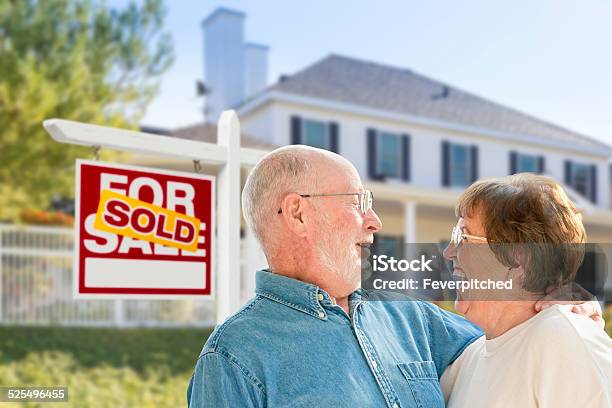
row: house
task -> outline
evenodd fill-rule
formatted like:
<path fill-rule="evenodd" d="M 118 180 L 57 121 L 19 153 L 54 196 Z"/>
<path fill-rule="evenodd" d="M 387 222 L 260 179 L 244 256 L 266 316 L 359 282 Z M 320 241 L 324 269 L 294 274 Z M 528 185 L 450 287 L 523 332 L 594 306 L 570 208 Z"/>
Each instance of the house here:
<path fill-rule="evenodd" d="M 357 167 L 366 188 L 373 191 L 376 211 L 382 219 L 384 228 L 377 238 L 377 245 L 391 247 L 403 242 L 446 243 L 455 224 L 454 205 L 460 193 L 475 180 L 523 172 L 545 173 L 562 183 L 583 213 L 583 219 L 590 241 L 612 243 L 611 159 L 612 147 L 596 140 L 403 68 L 389 66 L 338 55 L 330 55 L 292 75 L 282 77 L 274 84 L 266 87 L 267 69 L 267 47 L 244 42 L 244 13 L 220 8 L 205 19 L 202 25 L 205 37 L 205 82 L 210 91 L 207 100 L 206 116 L 208 123 L 176 131 L 174 136 L 205 138 L 215 131 L 213 124 L 223 109 L 237 109 L 245 136 L 242 143 L 248 146 L 257 143 L 263 149 L 290 144 L 305 144 L 335 151 L 350 160 Z M 249 270 L 243 272 L 245 294 L 252 293 L 253 273 Z M 245 242 L 248 247 L 255 245 L 247 233 Z M 607 289 L 612 292 L 612 278 L 608 278 Z M 157 165 L 179 166 L 170 162 Z"/>

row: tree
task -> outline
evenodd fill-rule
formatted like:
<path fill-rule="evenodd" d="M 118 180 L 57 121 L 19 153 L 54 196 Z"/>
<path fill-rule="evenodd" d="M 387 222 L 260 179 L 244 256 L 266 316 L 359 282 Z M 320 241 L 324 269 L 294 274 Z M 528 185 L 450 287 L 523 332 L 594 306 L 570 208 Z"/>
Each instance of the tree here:
<path fill-rule="evenodd" d="M 133 2 L 121 10 L 109 8 L 100 0 L 1 0 L 0 5 L 0 220 L 15 220 L 23 208 L 45 209 L 53 196 L 73 196 L 74 165 L 76 157 L 92 157 L 91 148 L 57 143 L 42 129 L 42 120 L 54 117 L 118 127 L 134 128 L 143 115 L 147 106 L 157 92 L 162 75 L 173 61 L 170 34 L 162 32 L 165 11 L 161 0 L 143 0 L 138 4 Z"/>

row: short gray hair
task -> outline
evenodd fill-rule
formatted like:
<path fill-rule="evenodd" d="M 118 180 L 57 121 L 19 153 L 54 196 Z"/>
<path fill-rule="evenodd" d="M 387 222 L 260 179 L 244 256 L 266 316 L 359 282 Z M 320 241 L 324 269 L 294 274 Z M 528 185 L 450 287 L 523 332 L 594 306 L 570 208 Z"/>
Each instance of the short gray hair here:
<path fill-rule="evenodd" d="M 304 194 L 314 192 L 314 178 L 312 174 L 313 168 L 312 162 L 315 157 L 325 157 L 325 152 L 318 149 L 300 145 L 292 145 L 279 148 L 266 155 L 253 169 L 247 178 L 242 194 L 242 204 L 243 214 L 248 226 L 255 234 L 265 252 L 269 250 L 273 237 L 269 234 L 265 234 L 266 227 L 270 225 L 273 217 L 277 217 L 280 204 L 283 195 L 292 192 Z"/>

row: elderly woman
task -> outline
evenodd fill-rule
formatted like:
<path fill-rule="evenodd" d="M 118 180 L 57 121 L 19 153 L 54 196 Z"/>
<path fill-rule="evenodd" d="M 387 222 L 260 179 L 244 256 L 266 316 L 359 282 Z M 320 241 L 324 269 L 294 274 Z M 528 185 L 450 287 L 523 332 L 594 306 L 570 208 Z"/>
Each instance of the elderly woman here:
<path fill-rule="evenodd" d="M 453 262 L 453 273 L 464 279 L 512 280 L 512 288 L 493 291 L 467 289 L 460 292 L 455 307 L 469 320 L 482 328 L 485 335 L 471 344 L 442 376 L 441 383 L 449 407 L 491 408 L 496 407 L 612 407 L 612 341 L 598 325 L 586 317 L 571 313 L 571 306 L 556 305 L 536 315 L 533 304 L 549 290 L 572 281 L 584 254 L 576 248 L 585 241 L 586 236 L 580 215 L 561 187 L 550 178 L 531 174 L 518 174 L 512 176 L 480 181 L 469 187 L 460 197 L 456 210 L 459 220 L 453 232 L 451 242 L 444 252 L 444 257 Z"/>

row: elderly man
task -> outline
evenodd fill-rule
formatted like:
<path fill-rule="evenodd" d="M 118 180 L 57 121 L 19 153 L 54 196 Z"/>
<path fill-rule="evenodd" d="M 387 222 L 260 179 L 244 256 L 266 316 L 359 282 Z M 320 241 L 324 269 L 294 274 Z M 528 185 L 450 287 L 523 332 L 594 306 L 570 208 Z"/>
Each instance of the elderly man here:
<path fill-rule="evenodd" d="M 441 374 L 467 346 L 483 334 L 480 329 L 458 316 L 426 302 L 365 302 L 361 299 L 360 280 L 361 250 L 373 242 L 373 234 L 381 229 L 381 222 L 372 208 L 372 194 L 364 190 L 357 171 L 349 162 L 337 154 L 303 146 L 289 146 L 275 150 L 262 159 L 248 177 L 243 194 L 243 210 L 247 223 L 259 239 L 270 267 L 256 274 L 256 296 L 239 311 L 215 329 L 202 350 L 188 389 L 190 407 L 445 407 L 439 381 Z"/>

